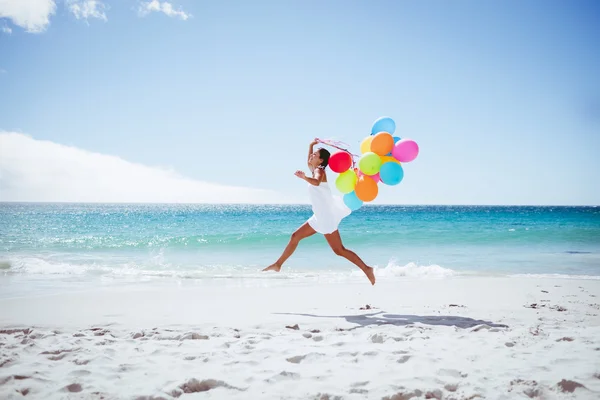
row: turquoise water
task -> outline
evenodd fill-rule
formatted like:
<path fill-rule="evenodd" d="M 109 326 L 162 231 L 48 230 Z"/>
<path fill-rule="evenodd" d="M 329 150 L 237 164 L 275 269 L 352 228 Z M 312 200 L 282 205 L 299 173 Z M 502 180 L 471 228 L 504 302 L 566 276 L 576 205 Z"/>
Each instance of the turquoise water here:
<path fill-rule="evenodd" d="M 290 234 L 312 214 L 308 206 L 157 205 L 55 204 L 16 204 L 0 203 L 0 272 L 6 276 L 33 277 L 79 277 L 143 279 L 149 277 L 207 278 L 257 276 L 257 271 L 275 260 L 286 245 Z M 543 275 L 554 274 L 600 278 L 600 207 L 494 207 L 472 206 L 369 206 L 357 211 L 343 221 L 340 230 L 345 245 L 355 251 L 369 264 L 385 270 L 388 275 L 441 277 L 458 274 Z M 284 269 L 287 278 L 317 273 L 344 276 L 353 274 L 358 268 L 333 254 L 322 236 L 316 235 L 303 241 Z"/>

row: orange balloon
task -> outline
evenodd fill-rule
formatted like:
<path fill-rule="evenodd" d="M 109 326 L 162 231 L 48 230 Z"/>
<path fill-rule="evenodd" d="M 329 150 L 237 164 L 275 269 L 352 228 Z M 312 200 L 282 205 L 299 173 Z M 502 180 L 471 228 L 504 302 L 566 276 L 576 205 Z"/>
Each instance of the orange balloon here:
<path fill-rule="evenodd" d="M 368 176 L 364 175 L 358 179 L 355 188 L 355 193 L 358 198 L 364 202 L 368 202 L 372 201 L 377 197 L 378 193 L 378 186 L 375 180 Z"/>
<path fill-rule="evenodd" d="M 394 146 L 394 140 L 391 134 L 384 132 L 378 132 L 372 139 L 370 147 L 371 151 L 381 156 L 385 156 L 391 152 Z"/>

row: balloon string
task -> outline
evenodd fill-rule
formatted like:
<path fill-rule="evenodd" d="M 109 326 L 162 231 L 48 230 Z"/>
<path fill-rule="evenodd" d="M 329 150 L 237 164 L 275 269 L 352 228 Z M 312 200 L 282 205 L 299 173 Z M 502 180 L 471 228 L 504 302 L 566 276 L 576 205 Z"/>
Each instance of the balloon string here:
<path fill-rule="evenodd" d="M 341 146 L 345 145 L 346 147 L 350 147 L 346 143 L 339 141 L 330 140 L 324 139 L 317 139 L 319 142 L 331 147 L 344 151 L 351 155 L 352 162 L 353 166 L 353 170 L 355 167 L 355 158 L 359 157 L 361 157 L 351 152 L 346 148 Z"/>

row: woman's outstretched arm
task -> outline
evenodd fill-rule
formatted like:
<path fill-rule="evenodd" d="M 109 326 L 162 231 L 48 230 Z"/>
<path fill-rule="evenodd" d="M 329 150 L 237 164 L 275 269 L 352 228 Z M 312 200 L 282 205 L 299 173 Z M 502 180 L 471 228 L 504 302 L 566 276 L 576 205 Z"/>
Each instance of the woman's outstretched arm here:
<path fill-rule="evenodd" d="M 315 172 L 315 178 L 307 177 L 303 171 L 296 171 L 295 175 L 300 178 L 315 186 L 319 186 L 322 181 L 324 174 L 324 173 L 321 168 L 317 168 Z"/>

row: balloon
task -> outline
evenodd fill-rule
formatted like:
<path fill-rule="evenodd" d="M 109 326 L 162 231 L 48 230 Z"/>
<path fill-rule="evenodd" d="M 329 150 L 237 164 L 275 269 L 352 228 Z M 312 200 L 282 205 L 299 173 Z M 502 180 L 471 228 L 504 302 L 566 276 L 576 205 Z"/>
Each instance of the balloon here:
<path fill-rule="evenodd" d="M 416 142 L 410 139 L 402 139 L 396 143 L 392 152 L 394 158 L 401 162 L 409 162 L 414 160 L 417 156 L 419 152 L 419 148 Z"/>
<path fill-rule="evenodd" d="M 329 165 L 332 171 L 337 173 L 341 173 L 347 171 L 352 165 L 352 158 L 350 154 L 344 151 L 340 151 L 333 154 L 329 159 Z"/>
<path fill-rule="evenodd" d="M 370 175 L 366 175 L 360 171 L 358 171 L 357 175 L 359 179 L 362 176 L 367 176 L 371 177 L 377 183 L 379 183 L 381 181 L 380 176 L 380 174 L 378 173 L 374 175 L 369 176 Z M 394 159 L 395 162 L 398 163 L 398 161 Z"/>
<path fill-rule="evenodd" d="M 387 156 L 382 156 L 380 157 L 382 162 L 382 164 L 388 162 L 392 162 L 400 164 L 400 162 L 392 156 L 389 156 L 385 155 Z"/>
<path fill-rule="evenodd" d="M 373 139 L 373 136 L 368 136 L 361 142 L 360 149 L 361 153 L 364 153 L 362 154 L 369 152 L 370 150 L 371 143 Z"/>
<path fill-rule="evenodd" d="M 394 142 L 394 146 L 399 140 L 400 142 L 401 138 L 397 136 L 394 136 L 393 138 Z M 387 154 L 385 155 L 389 156 L 392 156 L 392 151 L 391 151 Z"/>
<path fill-rule="evenodd" d="M 396 125 L 394 120 L 389 117 L 380 117 L 374 122 L 371 130 L 371 134 L 373 135 L 379 132 L 387 132 L 391 134 L 395 133 Z"/>
<path fill-rule="evenodd" d="M 348 193 L 343 196 L 343 200 L 345 204 L 351 211 L 355 211 L 362 207 L 363 203 L 363 201 L 359 199 L 354 191 Z"/>
<path fill-rule="evenodd" d="M 394 145 L 394 141 L 392 135 L 386 132 L 380 132 L 373 136 L 371 141 L 370 150 L 378 155 L 383 156 L 391 152 Z"/>
<path fill-rule="evenodd" d="M 359 160 L 359 167 L 360 171 L 367 175 L 374 175 L 379 172 L 381 164 L 381 159 L 376 153 L 370 152 L 366 152 L 368 153 L 363 154 Z"/>
<path fill-rule="evenodd" d="M 384 184 L 391 185 L 395 185 L 399 184 L 402 179 L 404 175 L 402 166 L 396 162 L 386 162 L 381 166 L 380 173 L 381 180 Z"/>
<path fill-rule="evenodd" d="M 342 193 L 348 193 L 352 192 L 355 188 L 356 183 L 357 179 L 356 173 L 352 170 L 347 170 L 338 176 L 335 183 L 338 190 Z"/>
<path fill-rule="evenodd" d="M 357 198 L 365 202 L 373 201 L 377 196 L 378 192 L 378 187 L 376 182 L 371 178 L 367 176 L 361 176 L 356 184 L 355 191 Z"/>

